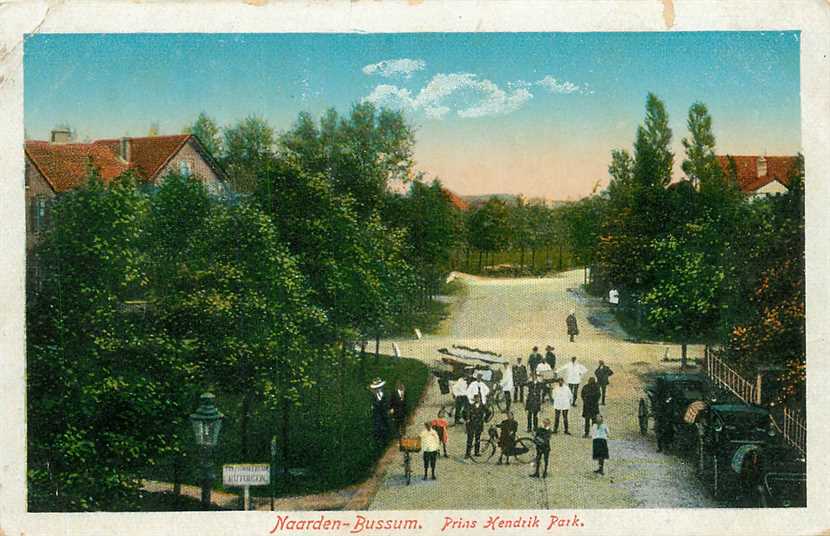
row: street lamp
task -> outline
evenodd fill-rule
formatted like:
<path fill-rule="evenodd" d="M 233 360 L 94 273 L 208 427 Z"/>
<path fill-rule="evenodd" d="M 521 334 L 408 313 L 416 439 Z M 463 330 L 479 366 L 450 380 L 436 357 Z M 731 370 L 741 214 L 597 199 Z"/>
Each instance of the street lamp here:
<path fill-rule="evenodd" d="M 209 509 L 211 502 L 211 491 L 214 474 L 210 455 L 212 450 L 217 444 L 224 416 L 217 408 L 214 403 L 215 397 L 212 393 L 203 393 L 200 398 L 200 404 L 196 412 L 189 416 L 195 436 L 196 443 L 200 448 L 203 473 L 201 501 L 204 509 Z"/>

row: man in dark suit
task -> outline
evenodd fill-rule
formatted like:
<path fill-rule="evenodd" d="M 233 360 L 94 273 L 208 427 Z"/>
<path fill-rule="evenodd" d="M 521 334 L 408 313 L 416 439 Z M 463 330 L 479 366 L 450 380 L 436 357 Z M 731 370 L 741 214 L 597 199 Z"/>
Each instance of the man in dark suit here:
<path fill-rule="evenodd" d="M 516 436 L 518 429 L 518 423 L 514 418 L 513 413 L 508 411 L 507 416 L 498 426 L 500 430 L 499 440 L 500 456 L 497 465 L 501 465 L 503 456 L 506 458 L 506 465 L 510 464 L 509 459 L 513 452 L 515 445 Z"/>
<path fill-rule="evenodd" d="M 566 321 L 567 333 L 569 337 L 570 342 L 574 342 L 574 337 L 579 334 L 578 326 L 577 321 L 574 310 L 571 310 L 569 315 L 567 316 Z"/>
<path fill-rule="evenodd" d="M 540 362 L 541 363 L 543 359 L 542 355 L 538 352 L 538 347 L 534 346 L 528 360 L 529 373 L 532 375 L 536 373 L 536 368 Z"/>
<path fill-rule="evenodd" d="M 595 371 L 595 376 L 601 392 L 601 405 L 605 405 L 606 393 L 607 387 L 609 384 L 609 378 L 615 373 L 600 359 L 598 368 Z"/>
<path fill-rule="evenodd" d="M 529 476 L 534 478 L 538 478 L 541 464 L 544 460 L 544 470 L 541 477 L 546 478 L 548 467 L 550 451 L 550 442 L 552 432 L 550 428 L 550 419 L 545 418 L 542 426 L 536 429 L 534 437 L 534 442 L 536 446 L 536 451 L 535 472 Z"/>
<path fill-rule="evenodd" d="M 395 423 L 395 427 L 398 437 L 403 437 L 406 427 L 406 412 L 408 399 L 404 384 L 399 379 L 396 383 L 396 388 L 391 397 L 390 406 L 393 418 Z"/>
<path fill-rule="evenodd" d="M 598 384 L 594 378 L 589 378 L 587 383 L 583 389 L 581 395 L 583 403 L 583 417 L 585 421 L 584 428 L 584 433 L 583 437 L 587 438 L 589 435 L 590 426 L 599 414 L 600 389 Z"/>
<path fill-rule="evenodd" d="M 517 364 L 513 366 L 514 397 L 514 401 L 519 401 L 524 402 L 524 390 L 528 380 L 528 372 L 526 366 L 522 364 L 522 359 L 520 356 L 517 360 Z"/>
<path fill-rule="evenodd" d="M 556 356 L 554 352 L 555 348 L 549 345 L 546 348 L 546 353 L 544 359 L 546 363 L 550 366 L 552 370 L 556 370 Z"/>
<path fill-rule="evenodd" d="M 375 378 L 369 387 L 372 392 L 371 402 L 372 412 L 373 432 L 376 448 L 379 450 L 385 447 L 387 441 L 389 436 L 389 426 L 388 422 L 389 410 L 389 403 L 388 398 L 383 391 L 384 381 L 379 378 Z"/>
<path fill-rule="evenodd" d="M 543 390 L 543 384 L 539 382 L 536 375 L 532 373 L 530 382 L 528 386 L 527 400 L 525 406 L 527 414 L 527 432 L 533 432 L 538 426 L 538 415 L 541 409 Z"/>
<path fill-rule="evenodd" d="M 480 441 L 484 426 L 485 416 L 485 408 L 481 402 L 481 396 L 475 395 L 473 403 L 469 405 L 467 409 L 466 426 L 466 450 L 465 459 L 470 458 L 472 453 L 474 444 L 474 456 L 480 456 Z"/>

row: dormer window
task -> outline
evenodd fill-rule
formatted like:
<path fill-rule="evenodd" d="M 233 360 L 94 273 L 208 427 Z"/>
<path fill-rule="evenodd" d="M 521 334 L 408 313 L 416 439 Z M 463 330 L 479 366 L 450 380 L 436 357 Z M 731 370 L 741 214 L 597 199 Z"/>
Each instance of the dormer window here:
<path fill-rule="evenodd" d="M 757 177 L 760 178 L 768 175 L 767 168 L 767 161 L 765 157 L 762 156 L 757 159 Z"/>

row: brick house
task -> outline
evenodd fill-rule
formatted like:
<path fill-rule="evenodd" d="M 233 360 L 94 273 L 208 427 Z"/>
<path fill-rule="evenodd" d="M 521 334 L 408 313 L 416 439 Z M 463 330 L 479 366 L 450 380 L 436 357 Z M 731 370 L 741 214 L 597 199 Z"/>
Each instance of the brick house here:
<path fill-rule="evenodd" d="M 211 192 L 219 194 L 227 189 L 226 175 L 213 158 L 194 135 L 178 135 L 97 140 L 90 143 L 73 143 L 69 141 L 69 132 L 65 130 L 54 130 L 49 141 L 26 141 L 25 146 L 25 178 L 27 219 L 26 230 L 27 251 L 33 246 L 48 217 L 49 201 L 59 194 L 70 190 L 83 184 L 92 168 L 97 169 L 106 184 L 130 169 L 148 183 L 157 185 L 170 171 L 176 171 L 184 175 L 193 175 L 203 181 Z"/>
<path fill-rule="evenodd" d="M 737 182 L 742 191 L 751 196 L 763 196 L 786 192 L 789 185 L 790 175 L 796 163 L 796 156 L 745 156 L 718 155 L 718 161 L 724 172 L 728 174 L 730 169 L 730 159 L 734 160 L 737 173 Z"/>

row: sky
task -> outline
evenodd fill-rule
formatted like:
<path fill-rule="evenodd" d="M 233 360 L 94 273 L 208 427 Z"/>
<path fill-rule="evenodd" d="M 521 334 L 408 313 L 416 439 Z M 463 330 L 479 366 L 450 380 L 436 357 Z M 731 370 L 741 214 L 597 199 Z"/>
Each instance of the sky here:
<path fill-rule="evenodd" d="M 672 129 L 678 180 L 688 109 L 696 100 L 706 104 L 712 116 L 718 151 L 722 154 L 794 154 L 801 149 L 800 112 L 799 32 L 639 32 L 625 33 L 224 34 L 37 34 L 27 38 L 24 50 L 24 118 L 27 137 L 47 140 L 52 127 L 69 123 L 82 139 L 146 135 L 154 122 L 162 134 L 177 134 L 203 111 L 225 126 L 252 114 L 266 118 L 279 132 L 290 128 L 301 110 L 319 115 L 330 106 L 344 113 L 355 103 L 365 101 L 401 110 L 416 131 L 415 167 L 460 194 L 510 193 L 552 199 L 578 199 L 607 184 L 611 149 L 632 147 L 638 124 L 642 124 L 647 93 L 653 92 L 666 103 Z"/>

